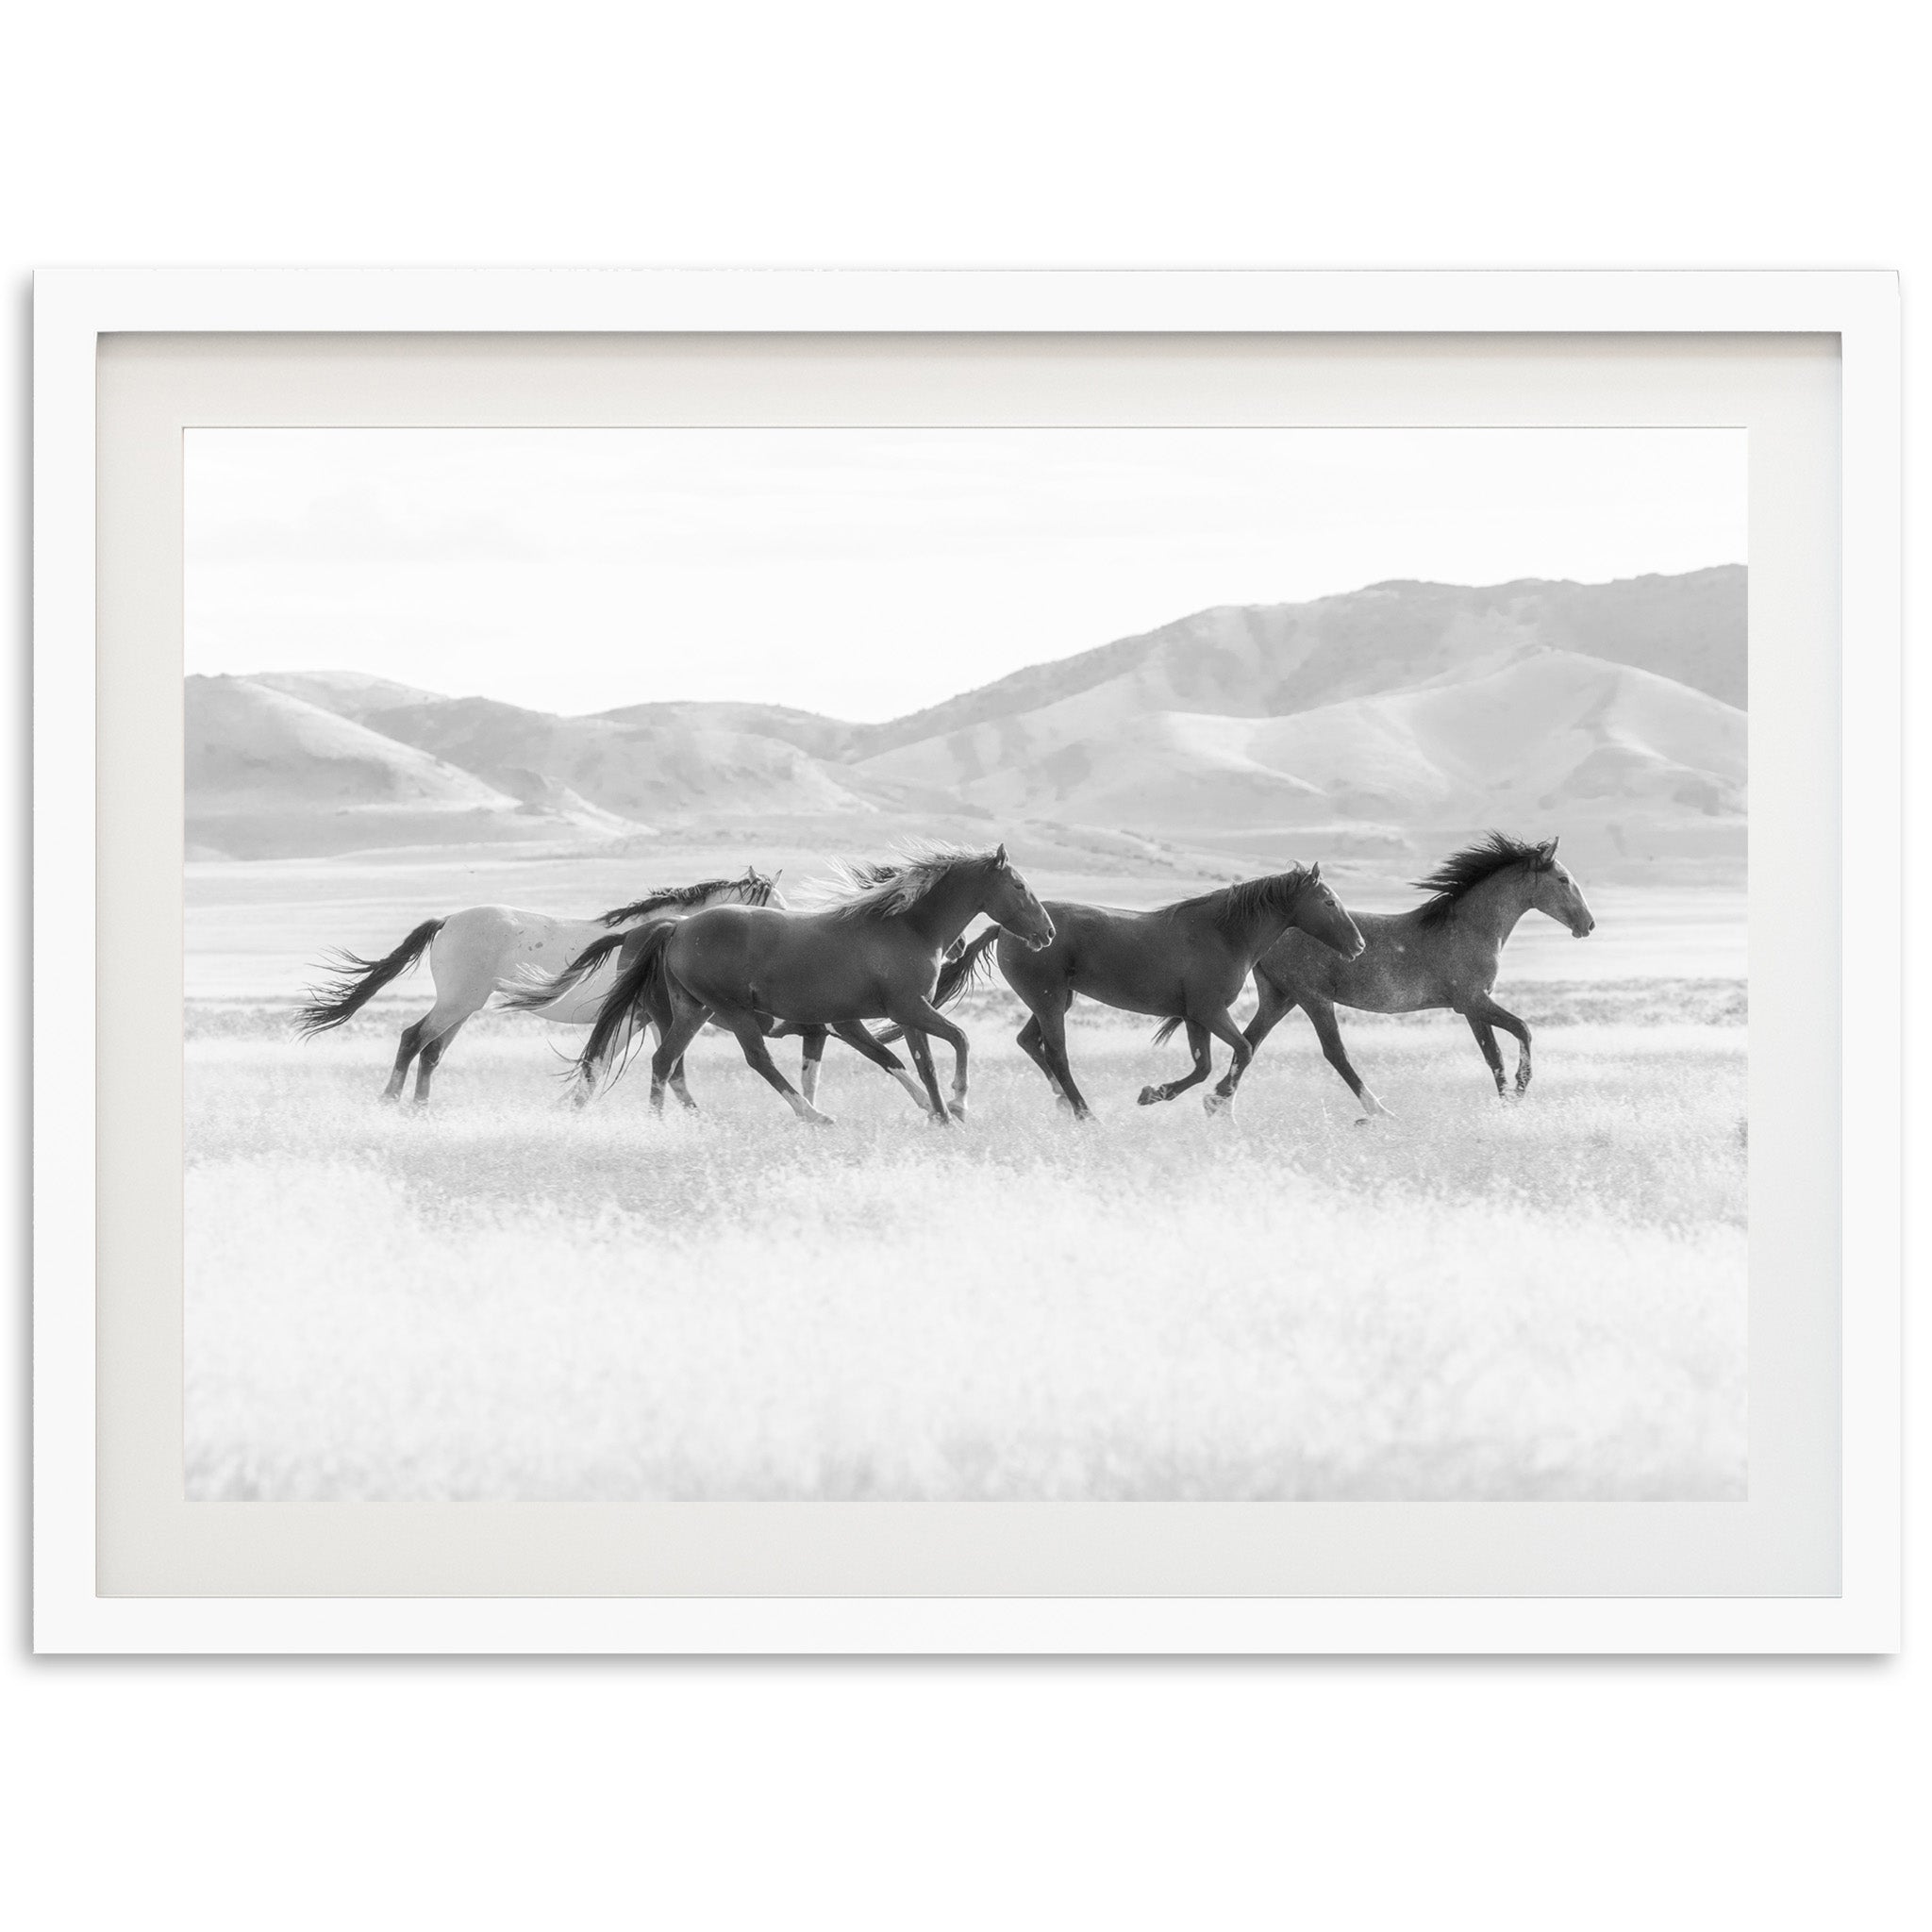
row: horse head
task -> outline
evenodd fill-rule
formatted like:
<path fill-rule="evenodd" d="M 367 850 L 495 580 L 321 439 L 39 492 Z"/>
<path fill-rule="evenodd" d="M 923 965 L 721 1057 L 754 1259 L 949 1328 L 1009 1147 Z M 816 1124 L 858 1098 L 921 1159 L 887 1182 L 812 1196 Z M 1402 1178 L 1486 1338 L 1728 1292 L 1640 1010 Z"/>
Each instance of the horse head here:
<path fill-rule="evenodd" d="M 1023 941 L 1030 950 L 1040 951 L 1051 943 L 1055 935 L 1054 922 L 1017 871 L 1010 864 L 1003 842 L 989 862 L 988 888 L 982 909 L 992 922 Z"/>
<path fill-rule="evenodd" d="M 736 902 L 755 907 L 775 907 L 784 909 L 787 904 L 777 890 L 777 878 L 782 874 L 764 875 L 753 865 L 748 865 L 742 878 L 734 882 L 729 894 Z"/>
<path fill-rule="evenodd" d="M 1573 875 L 1557 858 L 1557 838 L 1553 838 L 1537 846 L 1537 861 L 1531 869 L 1531 907 L 1567 927 L 1574 938 L 1589 937 L 1596 924 L 1582 891 Z"/>
<path fill-rule="evenodd" d="M 1310 868 L 1295 903 L 1292 924 L 1323 945 L 1351 960 L 1360 956 L 1367 944 L 1358 927 L 1321 875 L 1319 861 Z"/>

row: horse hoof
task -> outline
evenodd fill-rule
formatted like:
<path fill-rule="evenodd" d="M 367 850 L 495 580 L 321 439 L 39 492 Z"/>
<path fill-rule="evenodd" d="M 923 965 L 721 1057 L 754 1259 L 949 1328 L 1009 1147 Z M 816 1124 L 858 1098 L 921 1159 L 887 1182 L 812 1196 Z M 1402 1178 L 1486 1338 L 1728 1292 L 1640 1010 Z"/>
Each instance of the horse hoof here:
<path fill-rule="evenodd" d="M 1143 1107 L 1158 1104 L 1167 1097 L 1159 1088 L 1150 1085 L 1142 1089 L 1138 1097 L 1138 1104 Z"/>
<path fill-rule="evenodd" d="M 1224 1112 L 1231 1113 L 1234 1106 L 1234 1096 L 1210 1093 L 1204 1100 L 1204 1108 L 1208 1117 L 1215 1117 Z"/>

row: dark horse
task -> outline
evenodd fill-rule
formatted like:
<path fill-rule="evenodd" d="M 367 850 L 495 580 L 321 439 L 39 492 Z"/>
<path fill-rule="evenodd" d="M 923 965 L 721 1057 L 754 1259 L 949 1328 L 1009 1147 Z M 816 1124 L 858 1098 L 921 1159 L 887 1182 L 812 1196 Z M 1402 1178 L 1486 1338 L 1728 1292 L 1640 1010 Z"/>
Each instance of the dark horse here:
<path fill-rule="evenodd" d="M 582 1017 L 591 1021 L 615 983 L 635 961 L 649 927 L 639 925 L 600 936 L 552 979 L 530 978 L 504 999 L 506 1009 L 555 1015 L 558 1008 L 583 998 L 575 990 L 595 975 L 591 1007 Z M 823 1025 L 795 1025 L 760 1014 L 768 1038 L 797 1036 L 802 1041 L 800 1090 L 806 1102 L 815 1103 L 828 1032 Z M 659 975 L 648 985 L 633 1011 L 661 1041 L 673 1022 L 669 990 Z M 622 1057 L 629 1043 L 632 1028 L 617 1029 L 597 1066 L 576 1082 L 575 1106 L 588 1106 L 612 1059 Z M 861 860 L 842 868 L 855 891 L 876 885 L 895 870 L 890 864 Z M 885 1051 L 877 1061 L 907 1088 L 919 1107 L 926 1106 L 924 1096 L 896 1056 Z M 687 1083 L 682 1056 L 669 1073 L 668 1085 L 686 1110 L 699 1110 Z M 790 909 L 775 890 L 762 902 Z M 957 940 L 944 956 L 956 959 L 962 946 Z M 613 961 L 610 973 L 599 973 L 607 960 Z"/>
<path fill-rule="evenodd" d="M 1432 896 L 1405 914 L 1355 914 L 1368 944 L 1354 959 L 1344 960 L 1290 931 L 1263 955 L 1254 970 L 1260 1006 L 1245 1035 L 1255 1050 L 1277 1023 L 1299 1004 L 1307 1011 L 1327 1059 L 1360 1101 L 1368 1118 L 1390 1112 L 1357 1075 L 1344 1050 L 1335 1012 L 1337 1004 L 1390 1014 L 1446 1007 L 1465 1017 L 1502 1095 L 1507 1097 L 1504 1062 L 1493 1030 L 1499 1026 L 1521 1042 L 1513 1091 L 1520 1099 L 1531 1079 L 1530 1028 L 1491 997 L 1503 946 L 1525 911 L 1540 910 L 1582 939 L 1593 930 L 1595 922 L 1576 882 L 1557 858 L 1557 839 L 1535 845 L 1493 832 L 1447 858 L 1416 886 Z"/>
<path fill-rule="evenodd" d="M 721 906 L 652 929 L 600 1009 L 578 1062 L 580 1078 L 591 1081 L 621 1030 L 660 1000 L 668 1002 L 670 1022 L 652 1057 L 652 1106 L 660 1110 L 667 1075 L 701 1025 L 712 1017 L 737 1036 L 746 1059 L 807 1122 L 829 1121 L 779 1073 L 765 1043 L 770 1022 L 830 1029 L 867 1058 L 892 1071 L 897 1062 L 860 1024 L 869 1019 L 891 1019 L 905 1034 L 935 1121 L 966 1114 L 969 1049 L 966 1035 L 930 1003 L 942 958 L 972 919 L 982 913 L 1019 935 L 1019 942 L 1043 948 L 1054 939 L 1054 924 L 999 847 L 991 854 L 934 848 L 846 876 L 844 891 L 821 908 L 799 911 Z M 927 1036 L 937 1036 L 954 1048 L 955 1075 L 951 1113 L 939 1089 Z"/>
<path fill-rule="evenodd" d="M 1141 1091 L 1141 1105 L 1165 1101 L 1207 1079 L 1211 1072 L 1209 1037 L 1224 1041 L 1233 1056 L 1225 1075 L 1205 1103 L 1210 1115 L 1230 1105 L 1252 1052 L 1228 1011 L 1259 956 L 1291 925 L 1304 930 L 1317 945 L 1351 957 L 1361 950 L 1363 938 L 1314 866 L 1245 881 L 1163 908 L 1140 912 L 1058 901 L 1045 902 L 1056 933 L 1052 945 L 1032 951 L 1003 932 L 975 941 L 943 977 L 940 996 L 948 1000 L 963 988 L 996 939 L 1000 971 L 1032 1013 L 1017 1041 L 1066 1105 L 1081 1119 L 1091 1112 L 1072 1075 L 1066 1049 L 1065 1016 L 1075 992 L 1130 1011 L 1172 1017 L 1173 1026 L 1186 1025 L 1194 1060 L 1193 1073 L 1179 1081 Z"/>

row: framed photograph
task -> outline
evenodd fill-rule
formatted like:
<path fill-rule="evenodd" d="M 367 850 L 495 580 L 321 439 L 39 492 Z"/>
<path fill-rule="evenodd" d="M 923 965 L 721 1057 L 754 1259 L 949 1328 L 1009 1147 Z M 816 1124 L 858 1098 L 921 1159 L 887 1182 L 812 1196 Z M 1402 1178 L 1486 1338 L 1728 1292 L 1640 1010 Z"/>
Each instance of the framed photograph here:
<path fill-rule="evenodd" d="M 1900 1016 L 1898 334 L 1895 280 L 1885 275 L 248 273 L 51 273 L 36 290 L 36 1645 L 45 1651 L 1873 1652 L 1896 1646 L 1899 1610 L 1899 1077 L 1882 1039 Z"/>

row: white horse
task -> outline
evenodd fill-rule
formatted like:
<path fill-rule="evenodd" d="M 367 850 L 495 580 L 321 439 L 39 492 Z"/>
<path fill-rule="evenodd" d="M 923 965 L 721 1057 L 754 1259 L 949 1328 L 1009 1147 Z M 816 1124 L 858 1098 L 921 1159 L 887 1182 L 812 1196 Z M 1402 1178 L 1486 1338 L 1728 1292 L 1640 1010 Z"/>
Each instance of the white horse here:
<path fill-rule="evenodd" d="M 403 1030 L 391 1075 L 382 1096 L 387 1102 L 400 1099 L 412 1058 L 418 1061 L 414 1103 L 425 1104 L 436 1067 L 461 1026 L 499 992 L 526 988 L 533 978 L 555 976 L 601 935 L 721 904 L 780 905 L 774 880 L 749 867 L 742 876 L 656 891 L 639 900 L 589 920 L 566 920 L 501 906 L 479 906 L 419 924 L 391 954 L 375 961 L 339 952 L 327 963 L 336 977 L 311 991 L 310 1003 L 300 1009 L 296 1027 L 304 1037 L 331 1029 L 348 1020 L 379 990 L 415 965 L 427 948 L 437 995 L 429 1011 Z M 614 968 L 605 965 L 540 1008 L 524 1008 L 551 1022 L 588 1025 L 593 1021 L 615 978 Z"/>

